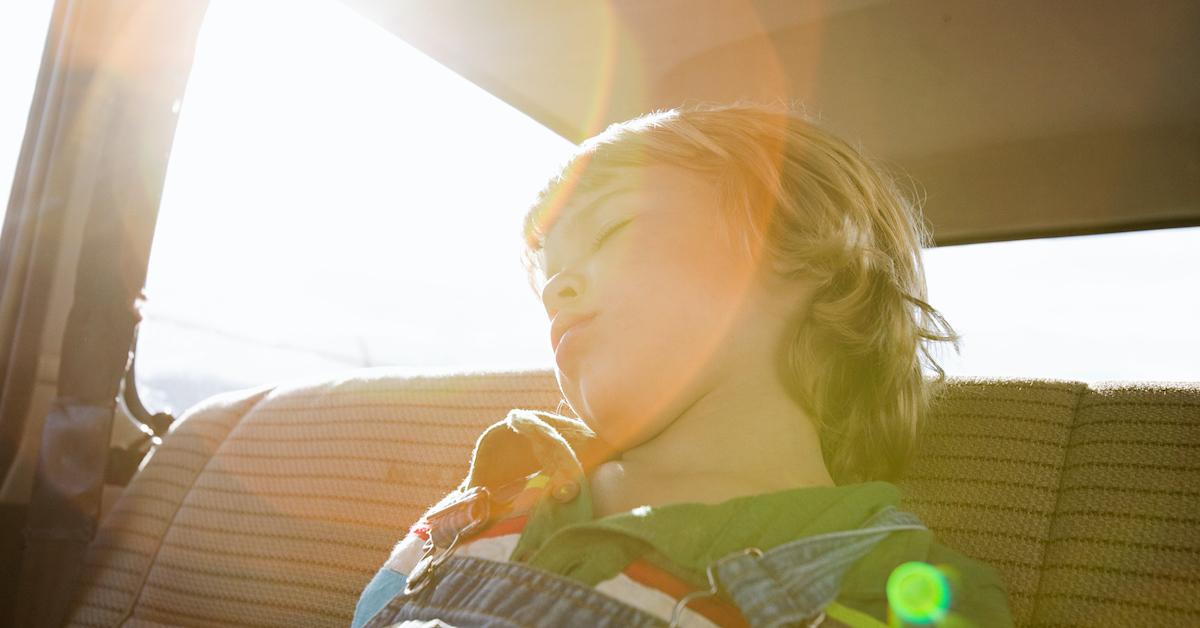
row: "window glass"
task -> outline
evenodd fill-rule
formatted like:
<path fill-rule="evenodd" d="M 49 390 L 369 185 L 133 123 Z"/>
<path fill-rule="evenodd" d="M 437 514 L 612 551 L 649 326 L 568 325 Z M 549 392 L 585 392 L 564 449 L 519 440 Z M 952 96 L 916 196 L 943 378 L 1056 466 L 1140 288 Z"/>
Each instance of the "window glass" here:
<path fill-rule="evenodd" d="M 925 257 L 931 304 L 940 309 L 962 337 L 961 355 L 946 355 L 947 372 L 953 375 L 994 376 L 1080 380 L 1199 381 L 1200 373 L 1200 285 L 1196 273 L 1200 266 L 1200 227 L 944 247 L 928 250 Z"/>
<path fill-rule="evenodd" d="M 0 226 L 7 209 L 15 170 L 25 132 L 31 101 L 35 87 L 54 2 L 50 0 L 23 0 L 18 2 L 0 3 L 0 82 L 4 96 L 0 101 Z"/>
<path fill-rule="evenodd" d="M 573 145 L 334 0 L 270 3 L 213 0 L 204 23 L 175 138 L 150 263 L 138 350 L 139 389 L 150 407 L 178 412 L 212 393 L 290 379 L 325 376 L 368 365 L 434 369 L 550 367 L 545 310 L 527 284 L 521 262 L 521 221 L 528 203 Z"/>
<path fill-rule="evenodd" d="M 177 130 L 150 265 L 138 354 L 139 387 L 151 408 L 177 411 L 220 391 L 304 377 L 325 377 L 363 366 L 409 367 L 413 370 L 551 368 L 544 312 L 526 283 L 519 260 L 521 218 L 529 200 L 571 144 L 333 0 L 269 3 L 214 0 L 206 17 Z M 1200 380 L 1194 356 L 1200 355 L 1200 299 L 1193 273 L 1200 265 L 1200 228 L 936 248 L 926 253 L 931 300 L 963 336 L 961 353 L 942 356 L 950 375 L 1110 380 Z"/>

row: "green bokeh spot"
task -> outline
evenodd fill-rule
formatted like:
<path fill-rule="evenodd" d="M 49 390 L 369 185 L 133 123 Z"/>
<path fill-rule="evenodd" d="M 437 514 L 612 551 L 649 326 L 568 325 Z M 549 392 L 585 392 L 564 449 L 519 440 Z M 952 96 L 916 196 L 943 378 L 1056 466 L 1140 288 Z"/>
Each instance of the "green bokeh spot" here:
<path fill-rule="evenodd" d="M 901 564 L 889 576 L 886 587 L 887 596 L 890 608 L 898 618 L 907 623 L 922 624 L 937 622 L 946 616 L 950 601 L 950 591 L 947 579 L 938 569 L 927 563 L 914 561 Z"/>

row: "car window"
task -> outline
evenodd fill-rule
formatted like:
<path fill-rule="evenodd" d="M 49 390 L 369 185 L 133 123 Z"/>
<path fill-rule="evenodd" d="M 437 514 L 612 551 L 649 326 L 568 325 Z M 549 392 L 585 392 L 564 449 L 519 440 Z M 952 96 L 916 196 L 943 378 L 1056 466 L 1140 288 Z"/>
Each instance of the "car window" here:
<path fill-rule="evenodd" d="M 550 364 L 544 310 L 527 283 L 520 260 L 522 218 L 529 201 L 572 144 L 333 0 L 289 3 L 286 20 L 279 19 L 278 4 L 213 0 L 203 25 L 170 159 L 148 273 L 138 351 L 138 387 L 150 408 L 178 411 L 213 393 L 270 382 L 331 375 L 353 368 L 382 365 L 430 369 L 534 367 Z"/>
<path fill-rule="evenodd" d="M 1200 227 L 943 247 L 929 250 L 925 256 L 930 298 L 962 336 L 961 355 L 946 355 L 947 372 L 954 375 L 1068 379 L 1073 380 L 1195 381 L 1200 378 L 1200 285 L 1195 274 L 1200 265 Z"/>
<path fill-rule="evenodd" d="M 4 214 L 7 210 L 14 174 L 22 143 L 53 7 L 53 0 L 25 0 L 0 4 L 0 83 L 3 87 L 4 98 L 0 98 L 0 226 Z"/>

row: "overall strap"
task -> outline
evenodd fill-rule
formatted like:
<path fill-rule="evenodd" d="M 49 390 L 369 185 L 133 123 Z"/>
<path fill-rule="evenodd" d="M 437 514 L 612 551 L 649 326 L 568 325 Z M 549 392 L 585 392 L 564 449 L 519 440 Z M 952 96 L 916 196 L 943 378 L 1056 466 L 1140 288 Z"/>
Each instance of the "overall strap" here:
<path fill-rule="evenodd" d="M 752 548 L 719 559 L 709 567 L 708 572 L 713 595 L 719 591 L 728 596 L 752 626 L 773 626 L 787 624 L 817 625 L 824 617 L 825 610 L 838 597 L 842 578 L 849 568 L 893 532 L 927 529 L 915 515 L 886 505 L 857 529 L 810 536 L 778 546 L 765 552 Z"/>

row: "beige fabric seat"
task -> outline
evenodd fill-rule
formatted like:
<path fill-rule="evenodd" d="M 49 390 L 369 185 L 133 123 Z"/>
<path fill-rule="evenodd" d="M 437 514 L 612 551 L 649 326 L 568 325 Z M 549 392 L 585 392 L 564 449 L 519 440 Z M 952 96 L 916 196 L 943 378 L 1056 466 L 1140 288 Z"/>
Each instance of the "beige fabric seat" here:
<path fill-rule="evenodd" d="M 348 625 L 358 595 L 408 525 L 466 474 L 469 453 L 480 431 L 515 407 L 557 411 L 561 399 L 550 371 L 407 378 L 373 369 L 342 380 L 234 393 L 214 398 L 189 411 L 107 516 L 88 555 L 88 566 L 72 616 L 72 625 Z M 1088 386 L 1076 382 L 952 380 L 935 409 L 929 437 L 903 485 L 909 509 L 919 514 L 945 543 L 996 566 L 1006 581 L 1015 618 L 1022 625 L 1200 625 L 1200 501 L 1200 384 Z"/>

